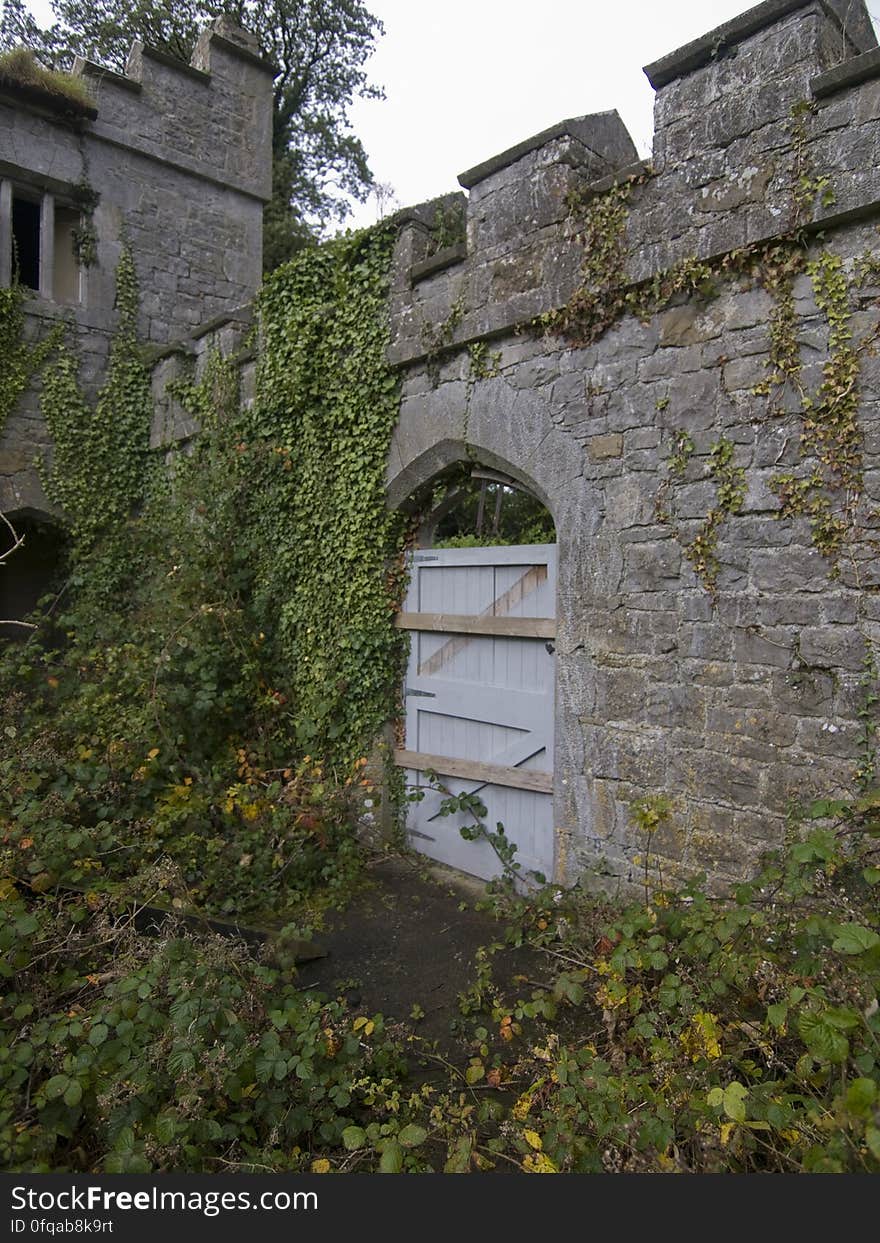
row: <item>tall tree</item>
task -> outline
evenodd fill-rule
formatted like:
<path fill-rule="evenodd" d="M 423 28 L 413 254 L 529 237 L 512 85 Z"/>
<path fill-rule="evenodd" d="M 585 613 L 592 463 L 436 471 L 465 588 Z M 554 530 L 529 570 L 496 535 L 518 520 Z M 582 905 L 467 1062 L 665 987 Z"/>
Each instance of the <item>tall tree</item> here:
<path fill-rule="evenodd" d="M 77 53 L 121 71 L 134 38 L 188 60 L 199 29 L 224 13 L 257 36 L 264 55 L 279 68 L 274 84 L 273 196 L 265 217 L 264 266 L 270 270 L 321 233 L 331 222 L 345 220 L 349 198 L 364 202 L 374 184 L 365 151 L 349 126 L 349 108 L 356 97 L 382 98 L 382 91 L 368 82 L 364 66 L 384 28 L 359 0 L 175 0 L 174 4 L 153 0 L 53 0 L 54 23 L 43 30 L 20 0 L 5 0 L 0 25 L 0 50 L 26 43 L 54 67 L 68 67 Z"/>

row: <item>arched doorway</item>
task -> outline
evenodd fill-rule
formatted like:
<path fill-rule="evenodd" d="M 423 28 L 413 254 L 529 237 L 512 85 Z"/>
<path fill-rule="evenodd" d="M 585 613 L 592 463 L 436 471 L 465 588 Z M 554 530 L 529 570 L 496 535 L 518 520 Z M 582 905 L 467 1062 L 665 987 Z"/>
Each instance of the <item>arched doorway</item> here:
<path fill-rule="evenodd" d="M 553 771 L 556 611 L 556 550 L 554 521 L 546 508 L 522 483 L 501 471 L 469 462 L 457 464 L 433 479 L 414 501 L 420 516 L 416 548 L 411 552 L 409 585 L 398 625 L 409 633 L 410 649 L 404 691 L 404 723 L 394 759 L 404 769 L 409 789 L 422 797 L 408 804 L 406 830 L 412 847 L 431 858 L 487 880 L 503 870 L 499 855 L 485 838 L 465 839 L 459 830 L 474 822 L 468 813 L 443 810 L 449 795 L 475 794 L 486 807 L 484 822 L 491 833 L 502 824 L 507 841 L 516 844 L 521 871 L 551 878 L 554 871 Z"/>
<path fill-rule="evenodd" d="M 6 514 L 0 526 L 0 558 L 2 565 L 0 576 L 0 618 L 6 623 L 20 622 L 34 610 L 40 598 L 57 588 L 66 562 L 66 541 L 63 531 L 46 515 L 27 509 Z M 0 629 L 0 641 L 20 640 L 30 635 L 30 628 L 24 625 L 4 624 Z"/>

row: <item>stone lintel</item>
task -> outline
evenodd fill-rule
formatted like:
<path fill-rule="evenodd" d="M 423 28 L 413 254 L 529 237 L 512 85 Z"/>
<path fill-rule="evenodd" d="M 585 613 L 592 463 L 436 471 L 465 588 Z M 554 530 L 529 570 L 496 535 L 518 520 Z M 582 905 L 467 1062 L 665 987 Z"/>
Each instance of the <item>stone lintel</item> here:
<path fill-rule="evenodd" d="M 141 55 L 207 86 L 210 84 L 211 74 L 193 66 L 185 61 L 162 50 L 143 44 L 141 48 Z"/>
<path fill-rule="evenodd" d="M 643 70 L 655 91 L 715 60 L 725 51 L 751 36 L 802 9 L 819 8 L 843 31 L 851 53 L 863 52 L 876 45 L 876 38 L 861 0 L 790 0 L 765 0 L 756 6 L 648 65 Z"/>
<path fill-rule="evenodd" d="M 469 189 L 531 153 L 560 138 L 572 137 L 582 144 L 609 173 L 622 164 L 630 163 L 638 155 L 630 136 L 616 110 L 566 119 L 476 165 L 459 175 L 459 185 Z"/>
<path fill-rule="evenodd" d="M 274 79 L 280 72 L 279 67 L 267 59 L 219 33 L 216 29 L 209 34 L 209 42 L 212 47 L 216 47 L 228 54 L 239 58 L 259 69 Z"/>
<path fill-rule="evenodd" d="M 75 59 L 72 71 L 74 75 L 97 79 L 103 82 L 107 82 L 133 93 L 140 93 L 143 88 L 139 81 L 94 62 L 78 56 Z"/>
<path fill-rule="evenodd" d="M 814 78 L 811 82 L 812 95 L 816 98 L 822 98 L 849 87 L 857 85 L 880 76 L 880 48 L 875 48 L 841 64 Z"/>
<path fill-rule="evenodd" d="M 466 259 L 467 255 L 467 247 L 465 242 L 459 242 L 440 250 L 412 266 L 410 273 L 411 284 L 415 284 Z"/>

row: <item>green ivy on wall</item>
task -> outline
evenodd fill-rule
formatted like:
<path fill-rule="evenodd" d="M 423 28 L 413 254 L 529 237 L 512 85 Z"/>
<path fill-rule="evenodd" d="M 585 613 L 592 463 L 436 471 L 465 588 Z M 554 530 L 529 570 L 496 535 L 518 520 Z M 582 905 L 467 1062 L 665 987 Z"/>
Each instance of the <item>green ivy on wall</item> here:
<path fill-rule="evenodd" d="M 251 544 L 256 549 L 255 607 L 266 620 L 267 642 L 286 669 L 297 712 L 297 731 L 304 747 L 350 762 L 367 746 L 388 716 L 401 671 L 402 645 L 390 622 L 400 590 L 401 520 L 387 511 L 384 472 L 398 409 L 398 381 L 384 358 L 388 336 L 387 280 L 395 233 L 386 226 L 344 237 L 304 253 L 269 277 L 258 302 L 262 337 L 257 399 L 246 422 L 242 450 L 248 462 Z"/>
<path fill-rule="evenodd" d="M 54 362 L 45 371 L 41 401 L 43 413 L 54 443 L 51 466 L 43 463 L 41 475 L 46 494 L 61 507 L 69 521 L 76 551 L 81 555 L 92 552 L 102 537 L 117 531 L 126 523 L 146 493 L 152 401 L 149 377 L 137 339 L 138 283 L 130 251 L 123 249 L 116 272 L 117 327 L 111 342 L 106 379 L 92 409 L 79 387 L 79 362 L 69 347 L 60 348 Z"/>
<path fill-rule="evenodd" d="M 24 336 L 24 290 L 18 283 L 0 290 L 0 356 L 3 360 L 3 373 L 0 382 L 0 436 L 2 434 L 9 416 L 34 377 L 39 371 L 53 349 L 57 346 L 64 326 L 58 325 L 36 343 L 28 342 Z"/>

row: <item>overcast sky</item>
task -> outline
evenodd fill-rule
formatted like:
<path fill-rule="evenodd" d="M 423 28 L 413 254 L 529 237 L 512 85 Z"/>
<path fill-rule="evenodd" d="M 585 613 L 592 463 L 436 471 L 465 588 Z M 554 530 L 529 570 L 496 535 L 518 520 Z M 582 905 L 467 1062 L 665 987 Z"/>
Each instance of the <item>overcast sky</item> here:
<path fill-rule="evenodd" d="M 371 80 L 385 88 L 385 101 L 358 101 L 352 112 L 353 127 L 365 145 L 376 180 L 392 187 L 398 205 L 410 205 L 457 188 L 458 173 L 565 118 L 617 108 L 643 157 L 651 153 L 653 92 L 641 68 L 752 6 L 754 0 L 434 0 L 366 0 L 367 6 L 385 25 L 385 33 L 369 65 Z M 378 217 L 374 200 L 356 211 L 351 223 L 370 224 Z M 43 23 L 52 17 L 48 0 L 32 0 L 31 7 Z M 880 14 L 880 0 L 870 0 L 875 16 Z"/>

